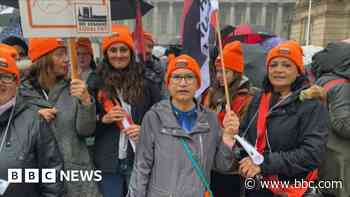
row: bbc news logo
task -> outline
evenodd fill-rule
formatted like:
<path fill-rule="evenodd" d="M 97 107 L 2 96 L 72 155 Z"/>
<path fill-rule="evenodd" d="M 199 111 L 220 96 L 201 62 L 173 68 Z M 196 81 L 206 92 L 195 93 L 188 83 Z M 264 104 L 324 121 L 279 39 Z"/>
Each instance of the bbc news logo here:
<path fill-rule="evenodd" d="M 102 180 L 102 174 L 101 170 L 73 170 L 57 171 L 54 169 L 8 169 L 8 182 L 11 183 L 56 183 L 57 179 L 61 182 L 92 182 L 90 181 L 98 182 Z"/>

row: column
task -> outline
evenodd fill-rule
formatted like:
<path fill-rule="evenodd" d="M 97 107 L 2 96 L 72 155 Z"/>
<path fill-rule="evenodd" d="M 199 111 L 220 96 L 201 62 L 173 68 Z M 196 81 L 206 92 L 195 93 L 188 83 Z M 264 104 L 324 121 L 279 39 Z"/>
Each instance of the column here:
<path fill-rule="evenodd" d="M 158 5 L 155 1 L 153 4 L 153 7 L 154 5 L 153 12 L 152 24 L 153 30 L 153 35 L 156 37 L 158 37 L 159 22 L 158 17 L 159 14 L 158 9 Z"/>
<path fill-rule="evenodd" d="M 280 3 L 279 2 L 278 7 L 276 21 L 275 33 L 278 35 L 279 35 L 282 33 L 283 23 L 282 25 L 283 21 L 282 19 L 283 17 L 283 5 L 284 4 Z"/>
<path fill-rule="evenodd" d="M 250 3 L 246 3 L 246 8 L 245 19 L 245 23 L 249 23 L 248 24 L 250 23 L 250 19 L 251 11 Z"/>
<path fill-rule="evenodd" d="M 267 8 L 267 4 L 266 3 L 262 3 L 262 5 L 261 18 L 260 25 L 265 26 L 266 26 L 266 22 Z"/>
<path fill-rule="evenodd" d="M 172 2 L 169 2 L 169 9 L 168 18 L 167 31 L 169 35 L 173 35 L 174 33 L 173 27 L 174 25 L 174 6 Z"/>
<path fill-rule="evenodd" d="M 233 3 L 231 3 L 230 12 L 230 25 L 233 25 L 234 26 L 236 21 L 235 20 L 235 4 Z"/>

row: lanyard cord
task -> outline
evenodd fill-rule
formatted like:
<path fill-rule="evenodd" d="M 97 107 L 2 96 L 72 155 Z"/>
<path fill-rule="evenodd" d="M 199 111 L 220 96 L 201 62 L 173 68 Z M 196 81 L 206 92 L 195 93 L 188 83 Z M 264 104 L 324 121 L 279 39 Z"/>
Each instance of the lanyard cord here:
<path fill-rule="evenodd" d="M 42 92 L 44 96 L 47 101 L 49 100 L 49 98 L 45 90 L 42 89 Z"/>
<path fill-rule="evenodd" d="M 5 129 L 3 138 L 1 142 L 0 149 L 0 154 L 2 151 L 4 146 L 8 133 L 10 124 L 12 120 L 14 114 L 16 103 L 15 103 L 11 111 L 11 112 L 7 125 Z"/>
<path fill-rule="evenodd" d="M 242 137 L 245 137 L 247 135 L 248 131 L 250 128 L 252 124 L 256 118 L 258 114 L 259 110 L 258 109 L 250 120 L 247 127 L 243 132 Z M 278 102 L 270 108 L 271 109 L 267 112 L 267 116 L 276 108 L 280 105 L 288 98 L 293 94 L 291 93 L 290 93 L 284 97 Z M 271 147 L 270 144 L 268 137 L 268 133 L 267 135 L 267 144 L 270 150 Z M 267 131 L 268 130 L 264 131 L 267 132 Z"/>

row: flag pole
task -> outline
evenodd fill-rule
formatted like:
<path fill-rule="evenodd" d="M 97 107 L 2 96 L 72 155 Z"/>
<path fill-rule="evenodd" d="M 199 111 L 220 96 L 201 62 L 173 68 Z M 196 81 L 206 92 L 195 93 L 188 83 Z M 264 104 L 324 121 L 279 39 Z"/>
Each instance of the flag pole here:
<path fill-rule="evenodd" d="M 308 16 L 307 26 L 307 30 L 306 35 L 307 33 L 306 38 L 306 46 L 308 46 L 310 42 L 310 33 L 311 17 L 312 1 L 313 0 L 309 0 Z"/>
<path fill-rule="evenodd" d="M 219 12 L 218 13 L 219 9 L 218 10 L 215 14 L 216 20 L 216 29 L 218 37 L 219 47 L 219 52 L 222 69 L 222 73 L 224 82 L 224 86 L 226 101 L 226 105 L 227 103 L 230 107 L 230 99 L 229 95 L 228 86 L 226 75 L 224 63 L 223 50 L 221 35 L 220 29 Z"/>
<path fill-rule="evenodd" d="M 79 79 L 78 72 L 78 66 L 77 55 L 77 51 L 75 43 L 75 38 L 71 37 L 73 38 L 69 38 L 68 41 L 69 46 L 70 50 L 71 64 L 71 79 Z"/>

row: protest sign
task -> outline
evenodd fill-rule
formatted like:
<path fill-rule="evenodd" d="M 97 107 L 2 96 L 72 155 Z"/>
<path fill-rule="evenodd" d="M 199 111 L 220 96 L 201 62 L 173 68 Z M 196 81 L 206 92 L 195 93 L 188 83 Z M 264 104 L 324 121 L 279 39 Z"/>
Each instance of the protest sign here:
<path fill-rule="evenodd" d="M 24 37 L 81 37 L 104 36 L 109 34 L 111 25 L 110 2 L 109 0 L 59 0 L 61 1 L 53 0 L 24 0 L 19 1 L 19 5 L 21 17 L 21 21 Z"/>

